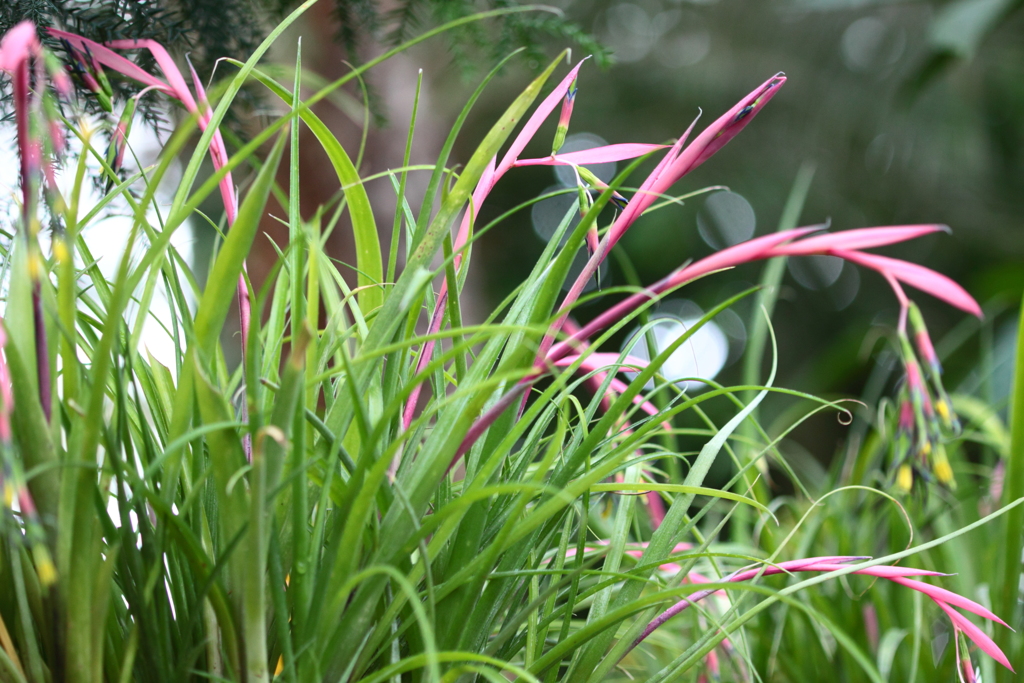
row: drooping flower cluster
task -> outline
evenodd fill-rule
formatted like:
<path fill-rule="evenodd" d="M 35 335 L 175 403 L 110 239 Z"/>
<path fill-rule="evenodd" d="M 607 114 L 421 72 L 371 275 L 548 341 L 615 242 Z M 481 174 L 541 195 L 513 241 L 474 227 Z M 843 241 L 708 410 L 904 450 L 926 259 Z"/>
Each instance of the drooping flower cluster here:
<path fill-rule="evenodd" d="M 146 86 L 140 95 L 151 89 L 164 93 L 182 105 L 188 113 L 197 116 L 200 129 L 205 130 L 211 122 L 212 116 L 206 101 L 205 91 L 197 74 L 193 70 L 192 75 L 196 96 L 192 94 L 180 70 L 164 47 L 152 40 L 115 40 L 104 45 L 75 34 L 50 28 L 48 33 L 61 40 L 76 67 L 72 71 L 76 73 L 87 71 L 94 76 L 91 80 L 100 84 L 102 91 L 109 91 L 101 87 L 107 81 L 102 74 L 104 66 Z M 167 81 L 156 78 L 128 59 L 118 54 L 113 50 L 135 50 L 140 49 L 149 50 Z M 237 198 L 233 182 L 229 172 L 219 184 L 229 225 L 233 223 L 237 214 Z M 221 134 L 215 130 L 210 147 L 210 155 L 216 169 L 221 169 L 228 161 L 227 151 Z"/>
<path fill-rule="evenodd" d="M 916 477 L 926 482 L 934 480 L 952 489 L 957 485 L 943 444 L 945 437 L 960 432 L 960 425 L 941 379 L 942 368 L 919 310 L 913 302 L 901 301 L 904 306 L 897 332 L 901 355 L 905 369 L 905 380 L 899 392 L 898 413 L 896 435 L 892 442 L 892 460 L 896 484 L 904 492 L 911 491 Z M 912 329 L 913 346 L 908 337 L 905 323 L 909 320 Z"/>

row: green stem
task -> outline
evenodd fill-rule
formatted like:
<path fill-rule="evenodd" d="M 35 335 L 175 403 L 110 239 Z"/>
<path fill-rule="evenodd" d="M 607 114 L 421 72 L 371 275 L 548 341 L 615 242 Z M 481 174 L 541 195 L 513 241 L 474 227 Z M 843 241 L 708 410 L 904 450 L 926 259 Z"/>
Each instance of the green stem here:
<path fill-rule="evenodd" d="M 1007 623 L 1019 631 L 1021 622 L 1020 590 L 1021 570 L 1021 555 L 1024 544 L 1024 506 L 1018 506 L 1006 514 L 1003 524 L 1003 542 L 999 548 L 996 590 L 993 601 L 995 611 L 1006 619 Z M 1024 497 L 1024 301 L 1022 301 L 1015 358 L 1015 365 L 1009 412 L 1010 432 L 1010 445 L 1004 478 L 1004 490 L 1001 502 L 1004 506 Z M 995 639 L 1019 673 L 1024 667 L 1024 648 L 1021 644 L 1021 636 L 1006 629 L 996 629 Z M 1018 675 L 999 667 L 996 676 L 997 683 L 1009 683 L 1018 680 Z"/>

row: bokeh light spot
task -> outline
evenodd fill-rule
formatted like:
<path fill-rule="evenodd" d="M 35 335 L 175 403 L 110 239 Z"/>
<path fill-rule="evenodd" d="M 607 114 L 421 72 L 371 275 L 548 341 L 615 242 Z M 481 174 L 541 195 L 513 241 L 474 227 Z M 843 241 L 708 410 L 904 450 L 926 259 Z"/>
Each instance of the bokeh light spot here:
<path fill-rule="evenodd" d="M 573 208 L 575 216 L 571 218 L 570 231 L 580 220 L 577 205 L 577 194 L 573 192 L 567 192 L 563 186 L 554 185 L 545 189 L 541 194 L 545 195 L 555 192 L 562 191 L 562 193 L 542 199 L 531 206 L 531 221 L 534 232 L 545 242 L 551 240 L 569 210 Z"/>
<path fill-rule="evenodd" d="M 895 63 L 902 55 L 906 46 L 906 33 L 902 27 L 894 26 L 878 17 L 868 15 L 851 23 L 844 32 L 840 42 L 840 49 L 844 63 L 852 72 L 867 73 L 880 70 Z"/>
<path fill-rule="evenodd" d="M 709 321 L 695 331 L 689 339 L 673 352 L 661 368 L 659 374 L 688 392 L 706 388 L 706 383 L 693 378 L 713 379 L 724 367 L 729 354 L 729 343 L 725 334 L 714 321 Z M 696 325 L 700 316 L 683 318 L 667 316 L 655 320 L 650 329 L 656 353 L 659 353 Z M 642 360 L 650 360 L 648 343 L 639 333 L 639 328 L 631 334 L 623 348 L 632 356 Z M 649 381 L 648 388 L 654 388 L 654 383 Z M 634 377 L 637 373 L 627 373 Z"/>
<path fill-rule="evenodd" d="M 743 196 L 730 191 L 716 192 L 709 196 L 697 216 L 698 229 L 701 236 L 708 245 L 715 249 L 720 250 L 747 240 L 753 236 L 756 228 L 756 218 L 753 208 Z"/>
<path fill-rule="evenodd" d="M 815 290 L 820 290 L 830 286 L 837 281 L 844 267 L 844 260 L 838 257 L 827 255 L 812 255 L 806 256 L 792 257 L 788 259 L 787 264 L 789 272 L 799 284 L 808 289 Z"/>

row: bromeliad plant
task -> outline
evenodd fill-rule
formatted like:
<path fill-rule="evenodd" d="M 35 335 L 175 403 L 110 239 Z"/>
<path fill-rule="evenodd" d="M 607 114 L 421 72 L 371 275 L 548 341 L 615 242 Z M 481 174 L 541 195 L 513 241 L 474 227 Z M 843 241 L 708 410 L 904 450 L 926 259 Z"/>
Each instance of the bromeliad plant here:
<path fill-rule="evenodd" d="M 659 368 L 693 331 L 647 361 L 600 352 L 603 343 L 671 290 L 742 263 L 792 255 L 831 254 L 878 271 L 891 283 L 903 308 L 898 331 L 906 358 L 913 453 L 904 448 L 894 465 L 896 481 L 908 488 L 904 467 L 951 484 L 938 444 L 937 417 L 955 427 L 921 318 L 900 287 L 908 283 L 972 314 L 981 312 L 963 288 L 929 269 L 862 251 L 933 233 L 938 226 L 875 228 L 827 234 L 812 226 L 756 238 L 680 268 L 580 326 L 570 319 L 584 287 L 618 241 L 673 185 L 738 134 L 779 91 L 786 78 L 776 74 L 686 144 L 696 122 L 672 145 L 623 144 L 559 155 L 571 117 L 581 62 L 543 99 L 499 161 L 498 153 L 561 61 L 556 59 L 515 99 L 457 173 L 446 166 L 463 122 L 493 73 L 477 89 L 446 140 L 417 213 L 405 197 L 411 127 L 404 168 L 386 175 L 398 194 L 392 244 L 406 252 L 402 268 L 394 251 L 385 267 L 372 208 L 355 163 L 310 107 L 394 51 L 303 99 L 301 62 L 287 85 L 256 67 L 269 46 L 314 0 L 295 11 L 209 100 L 194 72 L 194 93 L 160 45 L 119 41 L 105 46 L 59 30 L 70 73 L 96 96 L 110 98 L 106 70 L 144 86 L 137 97 L 165 95 L 187 112 L 156 166 L 129 172 L 121 167 L 131 111 L 113 126 L 113 151 L 98 151 L 87 126 L 69 125 L 80 149 L 69 202 L 56 189 L 63 123 L 55 98 L 69 96 L 67 77 L 24 23 L 0 43 L 0 66 L 15 84 L 24 195 L 17 236 L 7 248 L 5 334 L 0 333 L 0 442 L 6 503 L 0 561 L 0 681 L 245 680 L 327 681 L 452 680 L 465 675 L 495 680 L 594 681 L 623 674 L 658 681 L 686 673 L 748 679 L 757 668 L 748 621 L 803 588 L 850 573 L 881 577 L 930 597 L 967 639 L 1008 669 L 1012 664 L 988 633 L 955 608 L 1001 623 L 991 609 L 921 579 L 941 574 L 891 564 L 965 533 L 1023 503 L 1024 498 L 936 540 L 882 558 L 835 556 L 779 561 L 788 545 L 726 547 L 718 539 L 724 520 L 740 505 L 771 519 L 766 491 L 744 485 L 751 468 L 777 444 L 762 433 L 758 458 L 735 458 L 730 442 L 770 391 L 773 378 L 745 405 L 736 398 L 753 387 L 718 387 L 694 397 L 658 378 Z M 463 325 L 459 301 L 474 240 L 488 229 L 476 220 L 491 188 L 515 167 L 571 165 L 580 181 L 578 200 L 523 285 L 482 325 Z M 171 237 L 219 187 L 228 224 L 203 286 L 170 245 Z M 307 126 L 323 146 L 343 187 L 344 200 L 305 222 L 300 215 L 299 126 Z M 233 98 L 251 80 L 282 100 L 289 111 L 232 154 L 217 131 Z M 284 200 L 291 237 L 264 286 L 253 292 L 244 265 L 272 190 Z M 130 207 L 133 229 L 114 279 L 105 279 L 91 256 L 84 229 L 114 201 Z M 173 302 L 174 364 L 168 368 L 140 347 L 142 325 L 157 287 Z M 156 187 L 197 126 L 202 134 L 168 211 L 153 212 Z M 322 247 L 345 213 L 357 243 L 356 288 Z M 229 368 L 220 341 L 233 291 L 242 310 L 242 364 Z M 87 213 L 79 202 L 88 163 L 97 164 L 114 187 Z M 522 160 L 521 154 L 560 103 L 561 113 L 550 157 Z M 836 630 L 853 672 L 882 680 L 858 639 Z M 685 431 L 707 441 L 693 457 L 656 446 L 666 434 Z M 718 457 L 733 457 L 739 473 L 724 490 L 703 486 Z M 736 402 L 737 414 L 720 428 L 707 419 L 701 404 L 719 397 Z M 589 174 L 587 163 L 639 160 L 608 186 Z M 40 185 L 55 238 L 49 259 L 38 248 Z M 665 154 L 635 192 L 622 185 L 643 157 Z M 825 574 L 773 591 L 765 575 L 804 571 Z M 164 75 L 158 80 L 120 52 L 149 49 Z M 925 389 L 905 329 L 908 316 L 933 389 Z M 585 247 L 590 260 L 559 301 L 572 260 Z M 665 478 L 659 462 L 686 459 L 685 479 Z M 290 148 L 287 191 L 274 183 L 285 145 Z M 231 175 L 251 166 L 247 192 L 238 200 Z M 760 602 L 717 593 L 744 585 Z M 206 152 L 216 172 L 196 186 Z M 648 492 L 650 515 L 640 515 L 635 492 Z M 684 610 L 715 595 L 715 609 Z M 255 152 L 273 140 L 269 154 L 257 162 Z M 746 294 L 723 302 L 701 324 Z M 601 227 L 609 203 L 616 216 Z"/>

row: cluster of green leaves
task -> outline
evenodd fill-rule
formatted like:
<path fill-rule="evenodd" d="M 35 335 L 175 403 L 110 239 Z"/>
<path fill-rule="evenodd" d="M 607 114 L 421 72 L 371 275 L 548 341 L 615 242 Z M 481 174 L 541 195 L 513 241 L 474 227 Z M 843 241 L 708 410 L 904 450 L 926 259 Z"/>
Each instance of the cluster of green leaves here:
<path fill-rule="evenodd" d="M 943 582 L 951 590 L 986 602 L 1018 632 L 1024 623 L 1020 599 L 1022 526 L 1021 509 L 1016 505 L 986 531 L 960 535 L 957 531 L 975 525 L 1001 506 L 1010 506 L 1022 496 L 1022 410 L 1024 406 L 1024 349 L 1018 343 L 1009 407 L 986 399 L 968 387 L 953 394 L 954 407 L 964 422 L 962 434 L 947 444 L 960 484 L 955 491 L 920 486 L 911 497 L 896 499 L 885 493 L 885 472 L 896 422 L 883 394 L 897 363 L 883 352 L 862 399 L 872 409 L 859 410 L 846 446 L 811 495 L 775 499 L 780 526 L 763 528 L 762 544 L 784 537 L 798 549 L 798 555 L 888 554 L 945 540 L 915 557 L 914 565 L 955 575 Z M 772 680 L 809 680 L 826 667 L 839 667 L 850 681 L 913 681 L 942 680 L 955 665 L 957 643 L 947 622 L 922 595 L 899 590 L 885 582 L 859 580 L 805 595 L 811 611 L 786 608 L 760 617 L 747 631 L 756 668 Z M 994 629 L 989 632 L 1019 672 L 1024 659 L 1020 638 L 1008 630 Z M 1014 681 L 1018 676 L 982 656 L 973 660 L 983 680 Z M 942 346 L 949 350 L 967 340 L 963 330 L 955 330 Z M 869 662 L 859 666 L 852 650 L 836 647 L 852 641 Z M 980 366 L 985 366 L 992 349 L 984 347 Z"/>
<path fill-rule="evenodd" d="M 180 124 L 157 164 L 120 181 L 95 208 L 78 210 L 88 157 L 116 178 L 85 129 L 71 127 L 83 147 L 63 221 L 67 229 L 42 281 L 53 378 L 51 422 L 39 407 L 24 247 L 16 240 L 8 253 L 5 355 L 14 379 L 14 441 L 58 568 L 54 584 L 39 570 L 16 517 L 6 516 L 0 546 L 0 681 L 175 681 L 204 679 L 258 681 L 452 681 L 466 674 L 491 680 L 595 681 L 629 675 L 656 681 L 701 675 L 727 635 L 731 662 L 721 672 L 736 679 L 764 670 L 766 619 L 779 620 L 783 643 L 795 649 L 777 670 L 801 667 L 809 628 L 827 644 L 829 631 L 869 680 L 885 680 L 844 621 L 823 606 L 795 600 L 793 594 L 831 577 L 814 577 L 775 591 L 768 580 L 706 610 L 691 610 L 632 653 L 629 645 L 653 616 L 695 589 L 679 579 L 693 569 L 712 579 L 759 558 L 812 554 L 819 540 L 865 555 L 855 525 L 832 535 L 802 531 L 801 542 L 753 542 L 760 524 L 773 524 L 767 494 L 755 481 L 756 467 L 782 437 L 738 430 L 772 390 L 769 386 L 715 387 L 693 398 L 657 376 L 659 367 L 688 337 L 664 350 L 604 409 L 610 377 L 588 392 L 576 365 L 538 385 L 520 418 L 511 407 L 460 457 L 467 434 L 481 412 L 530 372 L 574 258 L 609 193 L 573 228 L 570 212 L 523 284 L 481 325 L 463 326 L 459 302 L 466 274 L 453 268 L 451 229 L 481 175 L 559 66 L 556 59 L 514 100 L 456 172 L 449 156 L 467 115 L 496 72 L 485 77 L 452 127 L 418 208 L 405 195 L 409 164 L 381 178 L 360 178 L 355 161 L 309 107 L 395 52 L 391 51 L 301 100 L 302 64 L 284 84 L 256 67 L 272 42 L 315 0 L 310 0 L 279 25 L 216 93 L 211 124 L 194 148 L 171 206 L 156 209 L 156 188 L 197 129 L 194 117 Z M 241 367 L 228 367 L 221 334 L 238 277 L 272 192 L 288 210 L 289 240 L 262 288 L 251 292 L 254 314 Z M 253 167 L 235 224 L 220 239 L 204 279 L 193 272 L 170 243 L 225 174 Z M 224 168 L 203 181 L 198 174 L 214 132 L 242 87 L 254 81 L 289 110 L 237 150 Z M 325 150 L 345 192 L 309 221 L 299 215 L 298 126 L 307 126 Z M 81 232 L 113 202 L 126 202 L 133 219 L 129 245 L 112 280 L 102 275 Z M 156 291 L 163 289 L 175 312 L 164 324 L 178 347 L 172 368 L 139 349 L 142 328 Z M 451 302 L 433 359 L 416 377 L 417 352 L 426 338 L 416 330 L 435 305 L 432 282 L 446 278 Z M 397 193 L 392 253 L 383 254 L 365 182 L 390 182 Z M 348 269 L 324 253 L 325 240 L 346 213 L 356 240 L 358 288 L 347 284 Z M 982 522 L 963 518 L 920 545 L 874 561 L 893 561 L 962 536 Z M 658 490 L 671 504 L 656 530 L 632 491 Z M 432 390 L 408 430 L 402 426 L 402 406 L 420 381 Z M 723 489 L 704 487 L 706 475 L 719 458 L 732 460 L 737 474 Z M 662 411 L 649 417 L 632 402 L 653 380 Z M 701 408 L 707 401 L 729 401 L 736 416 L 719 426 Z M 287 189 L 275 182 L 285 147 L 290 148 Z M 676 437 L 698 438 L 699 453 L 679 453 Z M 739 544 L 723 544 L 718 535 L 731 518 Z M 807 615 L 810 621 L 786 620 L 776 607 Z M 595 349 L 634 315 L 593 341 Z M 749 291 L 708 312 L 709 320 Z M 771 327 L 765 324 L 756 347 L 763 349 Z M 474 228 L 478 237 L 504 217 Z M 144 240 L 149 246 L 139 258 L 131 248 Z M 659 568 L 677 562 L 682 573 Z"/>

